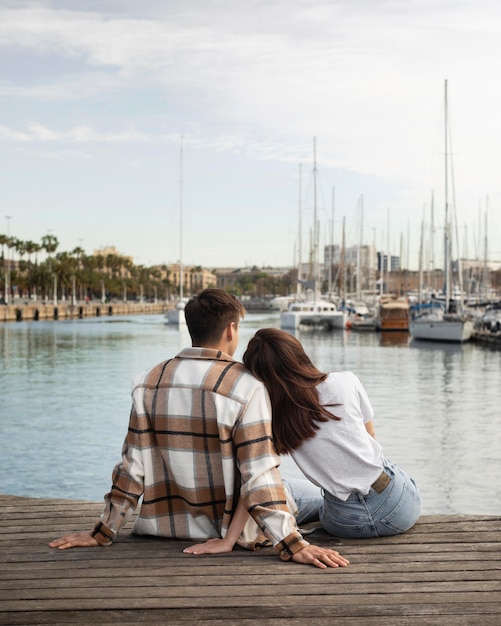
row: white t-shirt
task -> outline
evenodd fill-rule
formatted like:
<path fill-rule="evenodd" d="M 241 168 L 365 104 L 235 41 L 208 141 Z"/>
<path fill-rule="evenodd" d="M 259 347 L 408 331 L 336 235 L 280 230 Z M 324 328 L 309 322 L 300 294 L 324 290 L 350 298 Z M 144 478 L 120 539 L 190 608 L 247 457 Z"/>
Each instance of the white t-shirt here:
<path fill-rule="evenodd" d="M 317 422 L 319 426 L 315 436 L 307 440 L 290 455 L 308 479 L 336 497 L 344 501 L 355 491 L 367 494 L 371 485 L 381 475 L 384 459 L 381 445 L 366 431 L 365 424 L 373 419 L 374 412 L 366 392 L 358 378 L 351 372 L 332 372 L 317 388 L 321 404 L 340 419 Z"/>

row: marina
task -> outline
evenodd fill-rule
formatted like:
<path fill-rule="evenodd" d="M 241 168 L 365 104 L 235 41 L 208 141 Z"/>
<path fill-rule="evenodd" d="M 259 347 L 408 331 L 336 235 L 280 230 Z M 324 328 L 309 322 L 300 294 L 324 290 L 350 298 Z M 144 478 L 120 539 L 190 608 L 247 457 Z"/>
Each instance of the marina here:
<path fill-rule="evenodd" d="M 0 386 L 10 391 L 3 395 L 0 423 L 2 493 L 30 497 L 100 500 L 109 487 L 111 471 L 119 459 L 130 410 L 130 382 L 136 373 L 172 356 L 189 343 L 188 329 L 166 324 L 163 314 L 148 315 L 108 316 L 72 320 L 11 322 L 0 324 L 0 347 L 1 351 Z M 499 432 L 501 397 L 501 362 L 499 350 L 482 343 L 446 344 L 413 340 L 407 332 L 360 332 L 343 330 L 321 331 L 311 329 L 294 331 L 314 363 L 324 371 L 346 370 L 355 372 L 367 391 L 375 412 L 376 434 L 387 457 L 400 465 L 416 480 L 423 494 L 423 514 L 499 514 L 501 498 L 499 483 Z M 241 359 L 247 343 L 259 327 L 280 326 L 279 312 L 273 313 L 247 313 L 241 325 L 239 347 L 234 357 Z M 298 469 L 287 456 L 282 461 L 283 474 L 297 476 Z"/>
<path fill-rule="evenodd" d="M 414 341 L 407 331 L 358 333 L 341 329 L 328 332 L 311 329 L 294 331 L 315 363 L 325 370 L 343 369 L 356 372 L 366 388 L 376 412 L 376 434 L 387 456 L 401 465 L 416 479 L 423 497 L 422 515 L 415 527 L 403 535 L 369 540 L 336 539 L 316 526 L 310 541 L 334 548 L 351 561 L 348 568 L 324 571 L 291 563 L 282 563 L 270 548 L 251 553 L 238 548 L 228 555 L 194 557 L 181 552 L 190 542 L 133 536 L 128 523 L 112 547 L 61 551 L 49 548 L 48 541 L 67 532 L 89 529 L 96 521 L 125 435 L 130 405 L 130 380 L 135 373 L 176 353 L 190 341 L 185 327 L 167 325 L 163 314 L 156 314 L 0 324 L 1 368 L 0 383 L 5 390 L 0 425 L 2 483 L 0 537 L 3 566 L 0 575 L 0 624 L 174 624 L 233 623 L 397 625 L 407 624 L 498 625 L 501 614 L 501 528 L 498 438 L 501 400 L 499 351 L 477 343 L 447 344 Z M 238 359 L 257 328 L 281 324 L 278 313 L 248 313 L 241 324 Z M 299 470 L 288 457 L 282 457 L 282 475 L 295 476 Z"/>
<path fill-rule="evenodd" d="M 0 4 L 3 113 L 0 129 L 3 213 L 0 217 L 0 557 L 0 626 L 119 624 L 325 626 L 498 626 L 501 622 L 501 278 L 499 162 L 501 90 L 497 82 L 501 5 L 496 2 L 329 2 L 314 0 L 235 2 L 6 1 Z M 222 512 L 238 525 L 244 514 L 235 497 L 261 509 L 284 497 L 271 483 L 270 463 L 287 479 L 304 478 L 290 454 L 269 458 L 271 440 L 262 421 L 273 406 L 274 445 L 313 434 L 303 420 L 305 408 L 326 421 L 310 449 L 292 450 L 308 477 L 322 485 L 327 498 L 345 494 L 355 502 L 368 485 L 378 494 L 373 521 L 408 533 L 372 539 L 338 539 L 313 522 L 302 529 L 306 537 L 347 557 L 350 566 L 323 570 L 282 561 L 270 547 L 201 557 L 182 552 L 198 538 Z M 94 527 L 117 468 L 115 486 L 129 502 L 142 505 L 142 529 L 178 539 L 134 535 L 132 510 L 113 546 L 54 550 L 55 538 Z M 190 362 L 174 358 L 191 344 L 186 322 L 187 299 L 213 286 L 237 297 L 247 312 L 243 320 L 223 318 L 227 331 L 208 332 L 218 316 L 201 302 Z M 201 347 L 229 351 L 238 362 L 257 331 L 282 328 L 281 341 L 305 347 L 293 356 L 253 343 L 271 397 L 228 356 L 216 375 Z M 390 515 L 378 505 L 399 499 L 385 471 L 396 465 L 411 477 L 420 493 L 421 509 L 412 508 L 412 525 L 395 520 L 407 509 L 404 495 Z M 319 410 L 307 380 L 319 381 L 320 399 L 336 421 Z M 291 529 L 286 519 L 271 515 L 277 539 Z M 102 542 L 114 532 L 103 517 Z M 197 371 L 203 380 L 196 391 L 189 380 Z M 131 411 L 131 381 L 145 381 L 135 392 Z M 155 366 L 161 377 L 139 376 Z M 202 521 L 198 504 L 213 511 Z M 308 380 L 309 357 L 316 368 Z"/>

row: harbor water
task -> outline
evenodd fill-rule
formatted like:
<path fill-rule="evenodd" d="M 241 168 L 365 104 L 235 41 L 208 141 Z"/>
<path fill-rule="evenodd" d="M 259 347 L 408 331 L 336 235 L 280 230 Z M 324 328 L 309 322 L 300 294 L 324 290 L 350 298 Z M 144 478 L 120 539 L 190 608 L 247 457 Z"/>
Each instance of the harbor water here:
<path fill-rule="evenodd" d="M 134 374 L 176 354 L 189 343 L 188 331 L 167 325 L 159 314 L 61 321 L 6 323 L 0 325 L 1 358 L 0 363 L 0 493 L 37 497 L 64 498 L 100 501 L 109 488 L 112 467 L 119 461 L 130 409 L 130 382 Z M 387 457 L 405 469 L 417 482 L 422 492 L 423 514 L 501 514 L 501 384 L 501 352 L 471 343 L 460 345 L 414 342 L 407 333 L 366 333 L 340 330 L 329 332 L 305 331 L 297 334 L 314 363 L 323 371 L 348 370 L 355 372 L 365 386 L 374 407 L 376 435 Z M 241 326 L 240 345 L 235 357 L 240 359 L 250 338 L 259 327 L 279 326 L 278 314 L 248 314 Z M 282 471 L 285 476 L 301 476 L 291 459 L 283 458 Z"/>

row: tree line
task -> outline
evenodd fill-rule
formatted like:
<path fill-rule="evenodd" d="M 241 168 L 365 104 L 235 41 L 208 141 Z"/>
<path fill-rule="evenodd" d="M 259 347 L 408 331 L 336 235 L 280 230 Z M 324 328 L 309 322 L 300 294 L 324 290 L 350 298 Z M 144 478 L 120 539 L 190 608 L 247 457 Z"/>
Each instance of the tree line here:
<path fill-rule="evenodd" d="M 134 264 L 130 257 L 112 253 L 87 255 L 80 246 L 70 251 L 59 251 L 59 242 L 56 236 L 47 233 L 39 242 L 22 240 L 0 233 L 1 256 L 1 267 L 0 302 L 9 303 L 15 298 L 46 300 L 62 299 L 81 301 L 88 299 L 105 301 L 128 300 L 167 300 L 179 294 L 179 286 L 173 282 L 169 267 L 165 264 L 148 267 Z M 296 275 L 295 269 L 281 277 L 273 276 L 255 266 L 250 272 L 241 275 L 228 290 L 238 296 L 249 296 L 260 297 L 289 294 L 295 289 Z M 190 295 L 201 290 L 203 286 L 197 283 L 195 275 L 202 270 L 201 265 L 185 269 L 185 278 L 189 286 L 185 288 L 184 295 Z"/>
<path fill-rule="evenodd" d="M 2 248 L 2 283 L 0 290 L 3 294 L 3 302 L 10 302 L 15 297 L 30 299 L 50 300 L 63 297 L 70 300 L 103 299 L 110 301 L 114 299 L 134 300 L 141 299 L 151 300 L 170 297 L 174 291 L 167 266 L 146 267 L 142 265 L 134 265 L 130 258 L 118 254 L 94 255 L 87 255 L 81 247 L 77 247 L 70 251 L 58 251 L 60 241 L 53 235 L 49 234 L 42 237 L 40 242 L 25 241 L 0 233 L 0 244 Z M 40 253 L 44 255 L 43 260 L 39 260 Z"/>

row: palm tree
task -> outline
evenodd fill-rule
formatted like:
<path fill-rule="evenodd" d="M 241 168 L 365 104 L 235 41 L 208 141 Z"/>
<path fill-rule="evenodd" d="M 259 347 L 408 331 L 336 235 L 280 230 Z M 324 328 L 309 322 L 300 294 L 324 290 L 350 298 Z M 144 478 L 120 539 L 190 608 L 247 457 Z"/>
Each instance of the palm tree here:
<path fill-rule="evenodd" d="M 7 262 L 5 252 L 5 247 L 9 240 L 8 236 L 4 234 L 0 234 L 0 242 L 2 246 L 2 265 L 3 269 L 4 289 L 4 302 L 7 303 L 9 299 L 8 296 L 8 292 L 9 288 L 8 283 L 8 277 Z"/>
<path fill-rule="evenodd" d="M 9 236 L 1 235 L 2 251 L 3 258 L 5 294 L 4 296 L 6 304 L 10 301 L 11 289 L 11 274 L 12 266 L 10 258 L 10 250 L 15 248 L 17 240 L 14 238 Z M 4 246 L 8 247 L 7 248 L 7 255 L 5 255 Z"/>
<path fill-rule="evenodd" d="M 49 257 L 53 253 L 58 249 L 59 243 L 58 239 L 54 235 L 49 234 L 42 237 L 42 247 L 47 253 Z"/>
<path fill-rule="evenodd" d="M 55 252 L 59 244 L 58 240 L 54 235 L 49 234 L 42 237 L 42 248 L 47 252 L 48 256 L 48 271 L 50 276 L 52 276 L 52 269 L 51 254 Z M 55 302 L 57 298 L 57 293 L 53 293 Z"/>
<path fill-rule="evenodd" d="M 27 267 L 28 277 L 28 294 L 31 299 L 32 294 L 33 280 L 33 267 L 31 259 L 32 254 L 37 254 L 42 248 L 42 246 L 30 240 L 25 242 L 25 250 L 28 257 L 28 263 Z M 37 265 L 37 260 L 35 260 L 35 265 Z M 35 294 L 36 292 L 36 284 L 35 286 Z"/>

